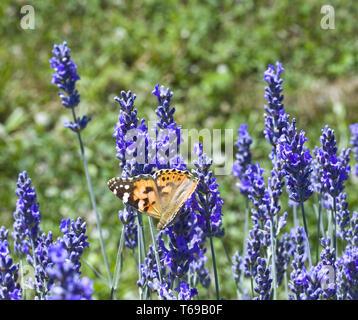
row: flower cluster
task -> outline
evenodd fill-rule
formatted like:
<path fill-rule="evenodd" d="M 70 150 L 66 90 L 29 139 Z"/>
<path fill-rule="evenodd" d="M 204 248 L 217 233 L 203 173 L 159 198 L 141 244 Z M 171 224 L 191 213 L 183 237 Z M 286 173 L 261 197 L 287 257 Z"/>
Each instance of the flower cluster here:
<path fill-rule="evenodd" d="M 220 237 L 224 235 L 224 230 L 222 226 L 222 211 L 223 201 L 220 195 L 217 182 L 210 168 L 212 164 L 212 160 L 203 152 L 203 147 L 202 143 L 200 143 L 194 147 L 196 155 L 198 156 L 198 160 L 194 161 L 195 168 L 193 171 L 196 176 L 199 180 L 196 191 L 198 199 L 192 202 L 193 208 L 198 214 L 197 218 L 198 220 L 198 225 L 203 232 L 203 237 L 211 236 Z"/>
<path fill-rule="evenodd" d="M 18 197 L 14 214 L 14 220 L 12 236 L 14 240 L 15 254 L 21 257 L 25 254 L 28 261 L 33 264 L 34 262 L 31 253 L 32 248 L 36 247 L 36 242 L 41 232 L 40 226 L 39 226 L 41 219 L 41 214 L 39 210 L 39 205 L 37 202 L 37 196 L 35 190 L 31 184 L 31 179 L 27 177 L 27 172 L 23 171 L 18 177 L 17 188 L 15 192 Z"/>
<path fill-rule="evenodd" d="M 276 254 L 276 261 L 277 283 L 279 287 L 282 283 L 284 276 L 284 275 L 287 271 L 293 252 L 294 247 L 292 243 L 291 236 L 290 234 L 286 233 L 281 236 L 281 239 L 277 239 Z"/>
<path fill-rule="evenodd" d="M 92 281 L 86 277 L 80 278 L 75 265 L 71 261 L 66 248 L 57 242 L 49 247 L 49 256 L 52 264 L 45 269 L 47 273 L 54 283 L 51 287 L 48 299 L 51 300 L 90 300 L 93 292 L 92 285 Z"/>
<path fill-rule="evenodd" d="M 51 231 L 41 234 L 41 230 L 40 226 L 41 218 L 36 193 L 25 171 L 19 174 L 16 191 L 15 192 L 18 198 L 14 215 L 15 220 L 12 235 L 14 242 L 15 253 L 21 258 L 26 257 L 26 261 L 34 268 L 34 279 L 28 280 L 26 285 L 33 285 L 37 299 L 47 299 L 51 290 L 55 284 L 57 277 L 52 277 L 48 270 L 54 269 L 54 261 L 51 260 L 50 248 L 55 245 L 61 246 L 66 253 L 66 258 L 71 264 L 71 272 L 79 277 L 80 275 L 80 258 L 85 247 L 88 247 L 86 232 L 86 224 L 80 217 L 76 220 L 66 219 L 61 222 L 60 228 L 64 237 L 59 237 L 55 243 Z M 21 290 L 17 282 L 19 264 L 13 265 L 10 255 L 10 250 L 7 241 L 8 232 L 3 226 L 0 230 L 0 239 L 3 256 L 3 266 L 2 270 L 9 270 L 3 274 L 8 294 L 4 294 L 2 299 L 9 299 L 21 298 Z M 66 280 L 65 275 L 61 275 L 61 281 L 66 281 L 71 282 L 71 279 Z M 61 296 L 53 296 L 58 300 Z"/>
<path fill-rule="evenodd" d="M 258 293 L 258 297 L 253 298 L 256 300 L 270 300 L 271 294 L 271 288 L 272 278 L 270 270 L 267 265 L 266 259 L 264 258 L 259 257 L 257 260 L 257 275 L 255 279 L 257 285 L 255 288 L 255 292 Z"/>
<path fill-rule="evenodd" d="M 252 140 L 247 131 L 247 123 L 240 126 L 238 132 L 238 136 L 236 141 L 234 145 L 237 149 L 237 153 L 235 154 L 236 160 L 233 166 L 233 175 L 239 179 L 239 183 L 237 185 L 241 193 L 245 195 L 248 193 L 245 173 L 251 163 L 251 158 L 250 145 L 252 144 Z"/>
<path fill-rule="evenodd" d="M 341 300 L 349 299 L 354 300 L 358 299 L 358 247 L 348 247 L 345 251 L 342 256 L 337 262 L 337 280 L 336 278 L 337 286 L 337 298 Z"/>
<path fill-rule="evenodd" d="M 349 160 L 349 150 L 343 150 L 340 156 L 337 156 L 336 140 L 335 139 L 334 130 L 330 129 L 328 125 L 322 130 L 322 134 L 320 139 L 322 146 L 319 150 L 317 156 L 322 167 L 323 171 L 321 179 L 322 184 L 325 192 L 326 192 L 335 199 L 343 190 L 344 188 L 343 182 L 348 179 L 348 175 L 350 171 Z"/>
<path fill-rule="evenodd" d="M 289 288 L 293 292 L 289 294 L 290 299 L 295 300 L 301 300 L 302 296 L 304 293 L 304 280 L 306 279 L 307 271 L 304 264 L 307 256 L 305 250 L 307 246 L 305 242 L 306 238 L 304 229 L 302 227 L 298 227 L 296 230 L 292 230 L 291 238 L 294 246 L 293 259 L 291 263 L 292 271 L 290 275 L 291 282 L 289 284 Z"/>
<path fill-rule="evenodd" d="M 197 293 L 195 288 L 191 289 L 189 284 L 184 280 L 189 271 L 193 271 L 203 255 L 203 248 L 200 247 L 201 239 L 198 235 L 198 222 L 196 213 L 192 209 L 192 202 L 196 200 L 194 194 L 182 208 L 174 224 L 166 228 L 157 235 L 158 253 L 161 264 L 165 269 L 161 268 L 162 282 L 160 282 L 160 277 L 154 255 L 154 248 L 151 246 L 145 261 L 141 266 L 142 281 L 138 281 L 138 285 L 142 287 L 147 283 L 152 291 L 156 290 L 161 298 L 168 299 L 192 299 Z M 155 167 L 158 169 L 168 168 L 187 169 L 178 153 L 180 141 L 180 128 L 175 122 L 173 117 L 175 110 L 170 104 L 173 93 L 167 88 L 158 84 L 154 89 L 152 93 L 157 97 L 159 105 L 155 112 L 159 118 L 153 130 L 155 133 L 155 140 L 151 139 L 147 139 L 148 159 L 155 160 L 151 168 Z M 178 284 L 174 292 L 171 288 L 175 285 L 175 279 L 178 279 Z M 155 149 L 155 158 L 149 154 Z"/>
<path fill-rule="evenodd" d="M 77 117 L 75 123 L 71 122 L 65 122 L 63 123 L 64 127 L 68 128 L 75 132 L 78 132 L 86 128 L 88 123 L 91 121 L 91 118 L 86 116 L 81 117 L 83 118 Z"/>
<path fill-rule="evenodd" d="M 81 117 L 76 117 L 75 108 L 80 102 L 80 96 L 76 88 L 76 83 L 80 78 L 77 72 L 77 67 L 73 60 L 71 60 L 71 50 L 68 48 L 66 40 L 62 44 L 58 45 L 55 44 L 52 52 L 53 56 L 50 60 L 50 67 L 55 70 L 52 75 L 52 83 L 56 85 L 60 90 L 59 95 L 62 105 L 67 108 L 72 109 L 73 118 L 74 122 L 70 121 L 63 122 L 63 126 L 77 133 L 86 128 L 91 119 L 85 115 Z"/>
<path fill-rule="evenodd" d="M 137 110 L 134 106 L 136 95 L 129 91 L 128 92 L 122 91 L 121 94 L 121 98 L 115 96 L 115 101 L 119 103 L 120 107 L 120 111 L 118 121 L 114 129 L 113 137 L 115 138 L 116 144 L 117 157 L 120 161 L 120 165 L 123 169 L 122 174 L 123 177 L 129 177 L 134 176 L 148 170 L 148 167 L 144 168 L 140 166 L 136 158 L 138 135 L 142 137 L 146 135 L 147 128 L 144 123 L 144 120 L 139 120 L 137 116 Z M 130 248 L 134 248 L 137 243 L 137 226 L 135 222 L 136 213 L 132 207 L 126 206 L 118 212 L 120 220 L 125 224 L 125 245 Z M 142 164 L 144 167 L 146 164 Z"/>
<path fill-rule="evenodd" d="M 352 135 L 350 142 L 353 147 L 353 153 L 356 161 L 358 162 L 358 123 L 356 123 L 350 125 L 350 128 Z M 357 162 L 352 173 L 357 176 L 358 176 L 358 163 Z"/>
<path fill-rule="evenodd" d="M 59 89 L 64 90 L 59 92 L 59 95 L 61 99 L 62 105 L 67 108 L 74 108 L 79 104 L 80 100 L 80 96 L 77 91 L 75 87 L 76 81 L 80 79 L 77 73 L 77 66 L 71 58 L 70 54 L 71 50 L 67 47 L 67 42 L 63 42 L 62 44 L 58 45 L 55 44 L 52 52 L 53 56 L 50 60 L 50 65 L 55 71 L 52 76 L 52 83 L 56 85 Z"/>
<path fill-rule="evenodd" d="M 295 202 L 302 203 L 312 196 L 313 192 L 310 181 L 310 176 L 312 169 L 310 164 L 312 159 L 309 149 L 303 146 L 307 139 L 303 130 L 298 135 L 296 127 L 296 121 L 294 118 L 291 123 L 284 131 L 284 135 L 281 136 L 278 145 L 278 153 L 279 157 L 283 162 L 283 170 L 285 171 L 287 182 L 287 189 L 289 198 Z"/>
<path fill-rule="evenodd" d="M 282 86 L 283 81 L 281 78 L 281 74 L 284 70 L 281 63 L 276 62 L 276 68 L 270 64 L 267 69 L 264 73 L 264 80 L 268 85 L 265 89 L 265 98 L 267 103 L 264 107 L 266 112 L 265 117 L 265 127 L 264 134 L 267 141 L 273 146 L 272 152 L 269 157 L 274 160 L 274 157 L 276 146 L 284 130 L 288 124 L 288 116 L 285 112 L 283 102 L 284 96 L 282 93 Z"/>
<path fill-rule="evenodd" d="M 85 235 L 86 231 L 86 222 L 82 222 L 81 217 L 78 217 L 77 220 L 66 219 L 62 220 L 60 227 L 62 234 L 63 232 L 63 237 L 58 239 L 58 242 L 62 242 L 63 246 L 67 251 L 69 256 L 69 260 L 73 263 L 75 269 L 80 275 L 80 266 L 81 268 L 80 258 L 82 254 L 85 247 L 89 247 L 89 243 L 87 242 L 88 236 Z"/>
<path fill-rule="evenodd" d="M 14 264 L 10 254 L 11 253 L 7 239 L 8 235 L 8 231 L 3 225 L 0 229 L 0 300 L 21 300 L 21 290 L 20 285 L 17 281 L 18 277 L 19 264 Z"/>

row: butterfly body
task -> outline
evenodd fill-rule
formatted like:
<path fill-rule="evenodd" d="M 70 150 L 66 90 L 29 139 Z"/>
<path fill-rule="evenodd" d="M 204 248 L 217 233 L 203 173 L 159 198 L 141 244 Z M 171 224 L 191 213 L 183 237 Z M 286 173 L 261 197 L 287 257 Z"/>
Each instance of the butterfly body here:
<path fill-rule="evenodd" d="M 148 174 L 144 174 L 129 178 L 123 178 L 119 177 L 113 178 L 108 181 L 108 187 L 114 194 L 122 200 L 124 204 L 132 206 L 140 212 L 159 220 L 157 227 L 158 231 L 172 224 L 177 216 L 181 208 L 185 202 L 195 190 L 199 180 L 188 172 L 175 169 L 165 169 L 158 171 L 152 175 Z"/>

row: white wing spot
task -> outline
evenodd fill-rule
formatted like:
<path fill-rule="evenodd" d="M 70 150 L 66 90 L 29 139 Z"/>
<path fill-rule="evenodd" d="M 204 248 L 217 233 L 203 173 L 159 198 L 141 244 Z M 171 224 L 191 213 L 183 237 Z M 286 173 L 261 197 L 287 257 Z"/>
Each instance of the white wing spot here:
<path fill-rule="evenodd" d="M 125 185 L 125 189 L 127 190 L 131 187 L 129 185 Z"/>
<path fill-rule="evenodd" d="M 113 192 L 116 196 L 117 193 L 117 189 L 114 189 Z"/>
<path fill-rule="evenodd" d="M 123 202 L 126 203 L 128 202 L 129 195 L 130 194 L 126 192 L 125 194 L 124 192 L 123 198 Z"/>

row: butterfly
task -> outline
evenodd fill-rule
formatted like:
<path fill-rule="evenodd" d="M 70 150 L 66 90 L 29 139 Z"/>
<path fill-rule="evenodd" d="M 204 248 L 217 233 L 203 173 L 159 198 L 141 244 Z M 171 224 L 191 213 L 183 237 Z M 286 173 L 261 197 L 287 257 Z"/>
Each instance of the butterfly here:
<path fill-rule="evenodd" d="M 199 180 L 187 171 L 183 171 L 175 169 L 164 169 L 156 172 L 152 175 L 148 174 L 144 174 L 129 178 L 116 177 L 109 180 L 107 184 L 110 190 L 118 197 L 122 200 L 124 204 L 132 206 L 140 212 L 159 220 L 156 228 L 160 230 L 172 225 L 177 217 L 180 210 L 185 202 L 195 190 Z"/>

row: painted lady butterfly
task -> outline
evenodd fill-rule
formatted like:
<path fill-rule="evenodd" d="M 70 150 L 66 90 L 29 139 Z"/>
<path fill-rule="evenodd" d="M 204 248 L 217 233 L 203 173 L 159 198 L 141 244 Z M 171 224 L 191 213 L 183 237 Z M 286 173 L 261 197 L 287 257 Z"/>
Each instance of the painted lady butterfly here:
<path fill-rule="evenodd" d="M 199 180 L 187 171 L 183 171 L 175 169 L 164 169 L 156 172 L 152 175 L 148 174 L 139 175 L 132 178 L 123 178 L 119 177 L 113 178 L 108 181 L 108 186 L 110 190 L 126 204 L 131 206 L 143 213 L 159 220 L 157 227 L 158 231 L 172 225 L 181 208 L 185 202 L 195 190 Z"/>

